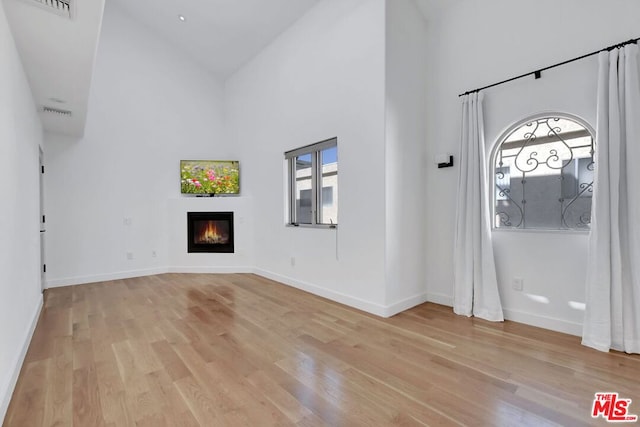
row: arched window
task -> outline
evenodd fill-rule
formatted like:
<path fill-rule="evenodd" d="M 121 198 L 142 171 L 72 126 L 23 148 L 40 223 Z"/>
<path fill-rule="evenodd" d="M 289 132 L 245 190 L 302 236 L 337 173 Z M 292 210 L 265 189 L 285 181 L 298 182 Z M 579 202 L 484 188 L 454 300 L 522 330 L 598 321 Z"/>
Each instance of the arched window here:
<path fill-rule="evenodd" d="M 494 225 L 495 229 L 533 229 L 588 230 L 590 226 L 594 170 L 594 133 L 586 122 L 571 115 L 554 113 L 534 116 L 513 125 L 498 142 L 493 155 Z"/>

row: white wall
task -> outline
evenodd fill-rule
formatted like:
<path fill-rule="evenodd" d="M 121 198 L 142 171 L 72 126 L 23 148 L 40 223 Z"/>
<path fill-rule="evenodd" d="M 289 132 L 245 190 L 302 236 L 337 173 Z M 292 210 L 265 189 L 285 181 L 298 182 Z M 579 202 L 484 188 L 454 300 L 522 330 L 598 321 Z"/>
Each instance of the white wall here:
<path fill-rule="evenodd" d="M 489 84 L 639 36 L 640 3 L 632 0 L 601 1 L 568 0 L 561 2 L 541 0 L 533 8 L 529 2 L 467 0 L 459 2 L 454 8 L 430 20 L 429 49 L 432 54 L 429 83 L 428 159 L 441 152 L 458 153 L 460 117 L 459 93 Z M 580 335 L 583 312 L 571 307 L 571 302 L 584 302 L 584 272 L 587 249 L 587 234 L 500 231 L 493 234 L 501 297 L 507 318 Z M 580 116 L 593 125 L 595 121 L 595 57 L 581 62 L 545 72 L 540 80 L 529 78 L 487 90 L 485 100 L 487 146 L 491 146 L 506 127 L 526 115 L 547 110 L 566 111 Z M 427 163 L 427 199 L 428 219 L 426 262 L 429 300 L 452 304 L 452 260 L 457 167 L 439 170 L 431 163 Z M 513 277 L 524 278 L 524 292 L 517 292 L 510 289 Z M 548 303 L 535 302 L 538 296 L 548 299 Z"/>
<path fill-rule="evenodd" d="M 436 153 L 458 153 L 459 93 L 636 36 L 633 17 L 640 6 L 631 0 L 608 2 L 569 0 L 560 4 L 546 0 L 533 11 L 520 2 L 463 0 L 431 19 L 426 36 L 413 2 L 374 0 L 324 0 L 227 81 L 224 88 L 199 66 L 107 3 L 84 139 L 78 141 L 47 135 L 50 285 L 62 285 L 165 271 L 225 271 L 255 267 L 261 274 L 383 316 L 423 300 L 426 282 L 429 300 L 451 304 L 453 224 L 457 168 L 437 169 L 433 159 Z M 568 304 L 584 300 L 582 287 L 586 242 L 585 234 L 497 232 L 494 237 L 503 302 L 509 318 L 578 334 L 582 313 Z M 338 230 L 285 228 L 285 173 L 283 151 L 338 136 L 340 199 Z M 567 110 L 593 123 L 594 92 L 585 90 L 595 78 L 590 60 L 544 74 L 543 79 L 516 82 L 487 92 L 487 134 L 489 143 L 514 120 L 527 113 L 548 109 Z M 242 197 L 236 199 L 188 200 L 179 196 L 177 165 L 180 158 L 235 158 L 241 160 Z M 186 210 L 206 210 L 234 208 L 243 219 L 239 251 L 231 258 L 223 254 L 184 254 L 182 232 Z M 515 294 L 509 286 L 513 277 L 523 277 L 526 291 Z M 532 301 L 531 296 L 548 297 L 548 305 Z M 535 26 L 535 31 L 522 31 L 523 21 Z M 539 10 L 552 11 L 553 21 Z M 134 260 L 126 260 L 126 252 L 134 252 Z"/>
<path fill-rule="evenodd" d="M 203 210 L 232 209 L 251 202 L 241 198 L 190 199 L 181 205 L 179 159 L 238 159 L 238 152 L 229 141 L 224 126 L 222 84 L 192 60 L 118 9 L 117 3 L 107 2 L 97 54 L 84 139 L 76 140 L 56 135 L 46 135 L 47 173 L 46 180 L 48 231 L 48 286 L 58 286 L 162 272 L 169 266 L 201 267 L 210 271 L 235 265 L 247 265 L 251 250 L 243 241 L 237 247 L 243 257 L 226 254 L 175 255 L 169 244 L 180 233 L 186 243 L 186 209 Z M 236 233 L 242 236 L 240 229 L 248 224 L 236 224 Z M 127 260 L 126 252 L 133 252 L 133 260 Z M 125 225 L 125 218 L 131 218 L 131 225 Z"/>
<path fill-rule="evenodd" d="M 326 0 L 321 2 L 230 79 L 226 84 L 227 118 L 233 142 L 243 148 L 244 182 L 254 202 L 255 264 L 261 274 L 359 308 L 383 314 L 385 310 L 384 238 L 385 234 L 385 156 L 384 135 L 385 103 L 384 79 L 385 67 L 385 0 Z M 283 152 L 332 137 L 338 137 L 340 199 L 337 230 L 285 227 L 285 173 Z"/>
<path fill-rule="evenodd" d="M 42 301 L 40 289 L 39 204 L 39 147 L 42 143 L 42 129 L 29 86 L 8 25 L 2 1 L 0 3 L 0 197 L 2 201 L 0 213 L 0 422 L 3 420 L 32 334 Z"/>
<path fill-rule="evenodd" d="M 426 191 L 425 169 L 426 163 L 426 135 L 427 77 L 426 22 L 413 1 L 392 1 L 386 1 L 386 143 L 385 150 L 386 234 L 385 238 L 386 280 L 386 305 L 392 307 L 391 312 L 401 311 L 426 300 L 424 257 L 426 245 L 426 231 L 424 195 Z"/>

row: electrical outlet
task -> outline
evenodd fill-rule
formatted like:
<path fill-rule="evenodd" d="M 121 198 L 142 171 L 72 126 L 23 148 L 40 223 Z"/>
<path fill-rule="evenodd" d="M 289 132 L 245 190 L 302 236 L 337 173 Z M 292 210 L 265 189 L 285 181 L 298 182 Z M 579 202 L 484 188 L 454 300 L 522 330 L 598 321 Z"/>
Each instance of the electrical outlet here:
<path fill-rule="evenodd" d="M 296 262 L 296 258 L 295 257 L 291 257 L 290 259 L 290 263 L 292 267 L 294 267 Z"/>
<path fill-rule="evenodd" d="M 515 277 L 513 280 L 512 285 L 513 289 L 517 291 L 522 291 L 523 289 L 523 279 L 519 277 Z"/>
<path fill-rule="evenodd" d="M 133 252 L 126 252 L 126 256 L 128 260 L 133 260 L 134 256 Z"/>
<path fill-rule="evenodd" d="M 152 250 L 151 255 L 153 258 L 157 257 L 157 253 L 156 250 Z"/>
<path fill-rule="evenodd" d="M 129 226 L 132 225 L 132 218 L 130 217 L 124 217 L 123 219 L 123 223 L 125 226 Z"/>

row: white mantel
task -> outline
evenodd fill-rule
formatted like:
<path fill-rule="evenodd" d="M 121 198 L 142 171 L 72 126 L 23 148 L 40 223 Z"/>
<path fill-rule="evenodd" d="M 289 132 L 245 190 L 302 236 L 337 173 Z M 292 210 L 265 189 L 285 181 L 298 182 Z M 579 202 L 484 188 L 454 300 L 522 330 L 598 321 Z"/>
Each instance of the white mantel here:
<path fill-rule="evenodd" d="M 244 196 L 202 197 L 183 196 L 176 198 L 168 199 L 167 204 L 168 237 L 167 252 L 167 266 L 169 272 L 222 273 L 251 272 L 253 263 L 253 243 L 252 198 Z M 234 212 L 235 253 L 187 253 L 187 212 Z"/>

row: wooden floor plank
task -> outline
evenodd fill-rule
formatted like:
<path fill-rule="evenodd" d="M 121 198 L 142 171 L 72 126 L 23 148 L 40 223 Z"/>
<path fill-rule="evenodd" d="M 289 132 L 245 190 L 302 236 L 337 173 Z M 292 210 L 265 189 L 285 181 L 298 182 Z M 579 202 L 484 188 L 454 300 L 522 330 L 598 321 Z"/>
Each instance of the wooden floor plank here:
<path fill-rule="evenodd" d="M 106 425 L 103 415 L 102 407 L 100 399 L 98 383 L 96 371 L 94 365 L 73 370 L 72 402 L 73 412 L 73 425 L 80 426 L 93 426 L 100 427 Z"/>
<path fill-rule="evenodd" d="M 581 346 L 579 338 L 512 322 L 494 323 L 454 315 L 449 307 L 426 303 L 386 320 L 251 274 L 166 274 L 46 290 L 44 305 L 17 384 L 3 426 L 188 426 L 477 426 L 598 426 L 606 422 L 590 417 L 595 392 L 613 391 L 632 401 L 629 412 L 640 415 L 640 356 L 615 352 L 601 353 Z"/>
<path fill-rule="evenodd" d="M 72 337 L 66 336 L 55 338 L 54 346 L 55 350 L 55 355 L 51 360 L 50 370 L 46 383 L 46 403 L 44 407 L 43 425 L 60 426 L 72 424 L 72 390 L 73 368 L 72 343 Z"/>

